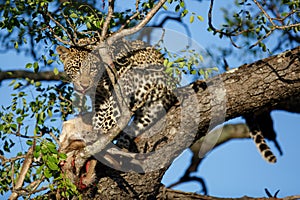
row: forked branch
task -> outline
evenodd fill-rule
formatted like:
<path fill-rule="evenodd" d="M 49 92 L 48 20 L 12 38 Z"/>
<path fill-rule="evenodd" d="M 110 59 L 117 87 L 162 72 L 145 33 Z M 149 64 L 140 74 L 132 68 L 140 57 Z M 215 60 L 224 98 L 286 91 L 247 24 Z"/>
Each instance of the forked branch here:
<path fill-rule="evenodd" d="M 164 4 L 167 0 L 160 0 L 152 9 L 146 16 L 143 20 L 134 27 L 127 29 L 122 30 L 115 33 L 107 40 L 108 44 L 110 45 L 117 40 L 129 35 L 133 34 L 137 32 L 142 29 L 142 28 L 146 26 L 146 25 L 158 11 Z"/>
<path fill-rule="evenodd" d="M 249 47 L 250 49 L 256 46 L 262 42 L 262 41 L 268 37 L 276 30 L 286 30 L 291 28 L 300 27 L 300 23 L 285 24 L 284 21 L 286 18 L 291 16 L 297 12 L 300 12 L 300 10 L 292 10 L 284 17 L 282 17 L 272 18 L 259 2 L 257 0 L 253 0 L 253 1 L 262 14 L 267 18 L 271 25 L 272 26 L 268 26 L 268 30 L 266 34 L 261 37 L 259 37 L 257 41 Z M 241 21 L 237 26 L 237 27 L 232 30 L 228 30 L 224 31 L 215 27 L 214 26 L 212 22 L 212 14 L 214 2 L 214 0 L 211 0 L 208 15 L 208 23 L 209 27 L 214 33 L 218 33 L 223 36 L 223 35 L 229 38 L 231 42 L 235 47 L 240 48 L 234 41 L 232 38 L 248 32 L 253 32 L 253 30 L 243 28 L 243 23 L 242 19 Z M 279 21 L 281 25 L 276 24 L 275 21 Z"/>
<path fill-rule="evenodd" d="M 17 190 L 21 188 L 24 182 L 26 174 L 28 171 L 30 167 L 33 160 L 33 155 L 34 145 L 30 147 L 27 153 L 22 167 L 14 188 Z M 9 199 L 12 200 L 17 199 L 18 197 L 18 193 L 15 191 L 14 190 Z"/>

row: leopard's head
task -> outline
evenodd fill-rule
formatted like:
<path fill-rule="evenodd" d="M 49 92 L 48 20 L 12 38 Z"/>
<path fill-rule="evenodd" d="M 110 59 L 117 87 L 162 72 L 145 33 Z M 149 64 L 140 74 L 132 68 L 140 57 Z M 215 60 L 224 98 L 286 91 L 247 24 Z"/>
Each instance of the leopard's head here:
<path fill-rule="evenodd" d="M 59 55 L 60 60 L 64 63 L 64 70 L 71 79 L 74 85 L 76 91 L 83 93 L 89 90 L 93 87 L 97 85 L 97 80 L 99 75 L 100 63 L 101 65 L 100 59 L 89 50 L 87 49 L 74 47 L 68 48 L 61 46 L 57 46 L 56 50 Z"/>

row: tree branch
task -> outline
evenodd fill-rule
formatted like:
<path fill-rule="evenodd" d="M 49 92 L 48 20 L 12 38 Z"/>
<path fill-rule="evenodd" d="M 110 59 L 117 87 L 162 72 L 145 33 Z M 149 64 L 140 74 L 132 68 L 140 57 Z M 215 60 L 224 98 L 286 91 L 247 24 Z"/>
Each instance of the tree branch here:
<path fill-rule="evenodd" d="M 108 12 L 105 22 L 104 22 L 102 31 L 101 36 L 101 37 L 103 41 L 107 33 L 111 20 L 113 16 L 114 10 L 114 0 L 109 0 L 108 3 Z"/>
<path fill-rule="evenodd" d="M 167 0 L 160 0 L 149 12 L 146 16 L 139 24 L 132 28 L 128 29 L 121 30 L 120 32 L 117 32 L 113 34 L 112 35 L 108 40 L 108 44 L 110 45 L 117 40 L 129 35 L 133 34 L 139 31 L 140 30 L 147 24 L 163 5 Z"/>
<path fill-rule="evenodd" d="M 276 30 L 285 30 L 291 28 L 299 27 L 300 23 L 290 24 L 288 25 L 284 24 L 284 20 L 289 16 L 290 16 L 298 11 L 294 10 L 293 10 L 289 13 L 288 13 L 286 17 L 280 18 L 271 18 L 269 14 L 267 12 L 258 1 L 254 0 L 253 1 L 256 5 L 258 8 L 268 20 L 271 24 L 271 26 L 268 26 L 269 29 L 266 34 L 259 38 L 257 38 L 258 40 L 248 48 L 250 49 L 256 46 L 261 42 L 268 37 Z M 220 35 L 224 35 L 228 37 L 233 45 L 234 46 L 238 48 L 240 48 L 239 46 L 235 44 L 232 37 L 233 37 L 249 32 L 253 31 L 254 30 L 247 29 L 243 29 L 243 21 L 237 25 L 237 27 L 230 31 L 228 30 L 225 31 L 215 28 L 212 23 L 212 12 L 213 8 L 214 0 L 210 0 L 210 5 L 208 13 L 208 24 L 210 29 L 215 33 L 219 33 Z M 273 21 L 275 20 L 280 21 L 282 25 L 278 25 Z"/>
<path fill-rule="evenodd" d="M 202 200 L 270 200 L 270 198 L 267 198 L 261 197 L 257 198 L 245 196 L 238 198 L 223 198 L 219 197 L 207 196 L 189 192 L 185 192 L 181 191 L 168 189 L 163 187 L 161 187 L 159 195 L 158 194 L 157 199 L 170 199 L 168 200 L 176 199 L 195 200 L 195 199 Z M 300 195 L 296 195 L 292 196 L 288 196 L 283 198 L 271 198 L 273 200 L 296 200 L 300 198 Z"/>
<path fill-rule="evenodd" d="M 0 82 L 4 80 L 11 79 L 24 79 L 26 78 L 37 81 L 60 81 L 64 80 L 68 82 L 69 82 L 69 80 L 65 72 L 59 72 L 59 74 L 55 75 L 53 71 L 48 71 L 35 73 L 30 71 L 22 70 L 15 70 L 13 71 L 1 71 L 0 74 Z"/>
<path fill-rule="evenodd" d="M 34 145 L 30 147 L 27 153 L 24 161 L 19 175 L 15 185 L 15 190 L 17 190 L 21 189 L 22 185 L 23 185 L 26 174 L 28 171 L 28 170 L 30 167 L 33 160 L 33 153 Z M 14 190 L 9 199 L 12 200 L 17 199 L 18 195 L 19 194 L 15 191 Z"/>

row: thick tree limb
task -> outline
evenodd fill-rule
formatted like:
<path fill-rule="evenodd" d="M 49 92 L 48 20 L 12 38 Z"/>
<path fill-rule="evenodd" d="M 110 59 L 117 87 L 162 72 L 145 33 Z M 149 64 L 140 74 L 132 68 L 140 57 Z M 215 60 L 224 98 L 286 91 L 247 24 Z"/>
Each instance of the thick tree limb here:
<path fill-rule="evenodd" d="M 170 199 L 168 200 L 176 199 L 195 200 L 195 199 L 200 200 L 271 200 L 269 199 L 276 200 L 296 200 L 300 198 L 300 196 L 298 195 L 285 197 L 283 198 L 266 198 L 262 197 L 256 198 L 245 196 L 238 198 L 222 198 L 218 197 L 206 196 L 198 194 L 188 192 L 184 192 L 175 190 L 167 189 L 162 187 L 158 196 L 157 199 Z"/>
<path fill-rule="evenodd" d="M 175 158 L 187 147 L 202 137 L 206 135 L 207 131 L 224 121 L 254 112 L 259 113 L 266 110 L 280 109 L 283 102 L 290 101 L 291 97 L 299 96 L 300 92 L 300 46 L 290 51 L 258 61 L 248 65 L 244 65 L 239 68 L 220 75 L 211 79 L 206 82 L 208 88 L 204 90 L 197 86 L 198 82 L 194 83 L 193 87 L 195 90 L 196 99 L 189 98 L 191 88 L 184 88 L 179 90 L 179 96 L 183 96 L 183 102 L 186 106 L 186 112 L 182 112 L 182 106 L 175 107 L 168 112 L 166 118 L 164 125 L 156 135 L 152 135 L 146 132 L 145 137 L 139 138 L 137 145 L 146 153 L 151 152 L 154 154 L 144 154 L 130 158 L 127 163 L 132 163 L 132 158 L 143 164 L 142 168 L 147 170 L 143 175 L 135 172 L 122 172 L 106 166 L 97 167 L 102 178 L 98 181 L 98 189 L 101 190 L 101 194 L 96 194 L 95 199 L 99 199 L 104 198 L 114 190 L 114 195 L 110 196 L 113 199 L 118 197 L 129 198 L 146 197 L 147 192 L 145 191 L 156 186 L 160 181 L 164 172 Z M 125 190 L 112 187 L 115 184 L 125 186 Z M 193 119 L 186 122 L 182 128 L 182 118 Z M 159 191 L 151 189 L 151 195 Z M 147 145 L 154 148 L 144 149 Z M 195 136 L 192 132 L 196 129 L 197 133 Z M 223 112 L 226 106 L 226 113 Z M 227 96 L 223 96 L 225 91 Z M 197 126 L 194 125 L 196 119 Z M 145 183 L 151 183 L 146 186 Z"/>
<path fill-rule="evenodd" d="M 0 71 L 0 82 L 4 80 L 11 79 L 23 79 L 27 78 L 31 80 L 40 81 L 57 81 L 68 80 L 67 75 L 64 73 L 66 72 L 59 72 L 58 76 L 57 74 L 56 76 L 53 71 L 48 71 L 35 73 L 30 71 L 22 70 L 15 70 L 13 71 Z"/>

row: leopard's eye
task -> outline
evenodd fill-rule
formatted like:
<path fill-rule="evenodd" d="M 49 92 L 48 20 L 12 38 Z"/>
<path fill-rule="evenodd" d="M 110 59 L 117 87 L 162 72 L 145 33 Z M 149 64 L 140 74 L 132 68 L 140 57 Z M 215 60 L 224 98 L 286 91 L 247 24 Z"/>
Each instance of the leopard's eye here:
<path fill-rule="evenodd" d="M 65 68 L 65 71 L 67 74 L 71 79 L 74 79 L 78 76 L 79 72 L 79 68 L 81 68 L 77 65 L 75 66 L 72 64 L 68 66 Z"/>

